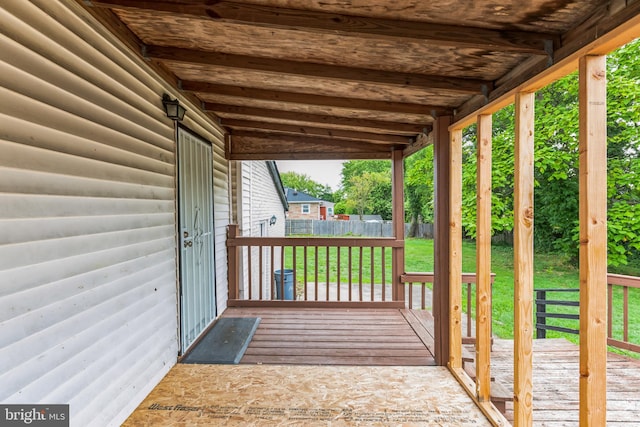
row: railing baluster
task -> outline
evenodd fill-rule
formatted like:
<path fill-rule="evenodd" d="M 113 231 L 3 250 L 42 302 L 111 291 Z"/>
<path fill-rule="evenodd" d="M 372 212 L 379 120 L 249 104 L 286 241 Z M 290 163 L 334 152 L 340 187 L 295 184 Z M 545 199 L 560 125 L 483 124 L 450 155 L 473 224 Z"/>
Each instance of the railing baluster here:
<path fill-rule="evenodd" d="M 382 297 L 382 301 L 386 301 L 386 286 L 385 259 L 385 249 L 387 248 L 382 247 L 381 250 L 381 275 Z"/>
<path fill-rule="evenodd" d="M 363 294 L 362 296 L 363 290 L 362 284 L 363 280 L 363 276 L 362 274 L 363 266 L 363 248 L 361 245 L 359 248 L 359 301 L 363 301 Z"/>
<path fill-rule="evenodd" d="M 280 294 L 280 299 L 283 300 L 284 298 L 284 276 L 285 254 L 285 247 L 281 246 L 281 258 L 280 279 L 280 286 L 279 284 L 280 291 L 279 296 Z"/>
<path fill-rule="evenodd" d="M 252 298 L 252 286 L 253 282 L 252 277 L 252 267 L 253 269 L 252 261 L 253 257 L 252 256 L 252 249 L 253 249 L 250 245 L 247 249 L 248 257 L 248 299 L 251 300 Z"/>
<path fill-rule="evenodd" d="M 426 299 L 425 295 L 426 291 L 426 284 L 427 283 L 423 282 L 421 284 L 421 309 L 424 310 L 426 309 Z"/>
<path fill-rule="evenodd" d="M 472 335 L 472 310 L 471 312 L 472 306 L 472 289 L 471 283 L 466 283 L 467 290 L 466 294 L 467 294 L 466 308 L 467 324 L 467 332 L 466 336 L 471 339 Z"/>
<path fill-rule="evenodd" d="M 329 290 L 330 284 L 330 249 L 328 246 L 325 248 L 326 254 L 326 262 L 325 266 L 326 270 L 326 283 L 325 287 L 326 295 L 326 301 L 330 301 L 330 288 Z"/>
<path fill-rule="evenodd" d="M 293 256 L 292 254 L 293 284 L 293 300 L 297 300 L 296 291 L 296 287 L 297 279 L 296 281 L 297 271 L 297 246 L 293 246 L 292 248 Z"/>
<path fill-rule="evenodd" d="M 411 309 L 413 309 L 413 282 L 410 282 L 408 285 L 408 307 Z"/>
<path fill-rule="evenodd" d="M 318 292 L 319 274 L 318 270 L 319 264 L 318 262 L 319 248 L 318 246 L 315 246 L 315 252 L 314 263 L 315 263 L 314 267 L 315 277 L 314 296 L 314 300 L 318 302 Z"/>
<path fill-rule="evenodd" d="M 307 247 L 308 246 L 304 246 L 303 250 L 304 260 L 304 300 L 307 301 L 307 294 L 308 282 L 307 278 L 308 270 L 308 261 L 307 254 L 308 256 Z"/>
<path fill-rule="evenodd" d="M 612 329 L 613 321 L 613 286 L 612 284 L 608 284 L 608 315 L 607 313 L 608 321 L 607 329 L 608 333 L 608 337 L 611 338 L 613 337 L 613 327 Z"/>
<path fill-rule="evenodd" d="M 623 340 L 628 343 L 629 339 L 628 326 L 629 321 L 628 298 L 628 292 L 629 288 L 625 286 L 623 289 Z"/>
<path fill-rule="evenodd" d="M 350 245 L 348 248 L 348 297 L 348 301 L 352 301 L 352 252 L 352 248 Z"/>
<path fill-rule="evenodd" d="M 374 301 L 375 285 L 375 265 L 374 261 L 375 255 L 374 247 L 372 246 L 370 249 L 370 269 L 371 281 L 370 285 L 371 291 L 371 301 Z"/>
<path fill-rule="evenodd" d="M 263 257 L 264 248 L 263 246 L 259 246 L 259 280 L 258 295 L 258 299 L 261 300 L 263 299 L 264 273 L 264 255 Z"/>
<path fill-rule="evenodd" d="M 341 301 L 341 264 L 340 259 L 341 261 L 341 247 L 337 246 L 336 248 L 337 258 L 336 263 L 337 261 L 337 301 Z"/>
<path fill-rule="evenodd" d="M 271 246 L 270 249 L 270 270 L 269 274 L 270 288 L 269 300 L 271 300 L 275 299 L 275 246 Z"/>

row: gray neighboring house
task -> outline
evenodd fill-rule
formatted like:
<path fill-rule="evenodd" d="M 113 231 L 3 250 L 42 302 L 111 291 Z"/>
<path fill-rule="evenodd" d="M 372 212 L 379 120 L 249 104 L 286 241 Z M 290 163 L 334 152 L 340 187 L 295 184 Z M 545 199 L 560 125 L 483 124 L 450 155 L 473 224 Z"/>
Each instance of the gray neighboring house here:
<path fill-rule="evenodd" d="M 255 237 L 285 237 L 285 230 L 286 214 L 289 207 L 283 185 L 275 161 L 238 161 L 232 163 L 231 172 L 235 179 L 230 180 L 235 184 L 232 191 L 234 200 L 232 218 L 240 227 L 240 235 Z M 263 269 L 261 269 L 256 260 L 260 259 L 258 247 L 252 247 L 251 254 L 252 262 L 250 276 L 247 256 L 241 257 L 243 265 L 240 281 L 241 285 L 239 290 L 241 299 L 249 297 L 249 277 L 253 278 L 251 297 L 257 299 L 258 282 L 256 279 L 262 270 L 263 281 L 269 280 L 266 266 L 271 264 L 271 255 L 267 247 L 262 248 Z M 280 262 L 280 253 L 276 251 L 274 255 L 274 262 L 277 266 Z"/>
<path fill-rule="evenodd" d="M 289 205 L 288 219 L 300 219 L 323 220 L 329 220 L 333 219 L 334 211 L 334 203 L 318 199 L 304 192 L 289 188 L 286 188 L 286 198 Z"/>

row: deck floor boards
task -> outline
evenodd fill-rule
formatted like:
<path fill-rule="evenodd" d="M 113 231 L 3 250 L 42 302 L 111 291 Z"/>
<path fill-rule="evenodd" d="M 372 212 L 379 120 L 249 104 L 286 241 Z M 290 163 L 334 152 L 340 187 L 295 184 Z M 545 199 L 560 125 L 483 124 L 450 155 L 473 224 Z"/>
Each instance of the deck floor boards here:
<path fill-rule="evenodd" d="M 404 314 L 399 309 L 353 309 L 239 308 L 228 308 L 222 317 L 261 317 L 261 322 L 240 364 L 247 364 L 347 365 L 362 366 L 430 366 L 435 364 L 433 355 L 424 340 L 434 339 L 424 327 L 417 332 Z"/>
<path fill-rule="evenodd" d="M 579 426 L 579 347 L 564 339 L 534 339 L 533 354 L 533 385 L 534 425 L 543 427 L 566 426 Z M 623 427 L 640 426 L 640 361 L 609 352 L 607 367 L 607 427 L 618 426 Z M 491 372 L 496 379 L 513 393 L 513 340 L 495 339 L 491 359 Z M 512 421 L 513 407 L 510 401 L 507 405 L 506 418 Z"/>
<path fill-rule="evenodd" d="M 240 364 L 391 366 L 418 366 L 433 365 L 433 317 L 427 311 L 392 309 L 286 308 L 228 308 L 223 317 L 261 317 L 260 325 Z M 563 339 L 534 340 L 534 426 L 578 426 L 579 384 L 579 347 Z M 608 426 L 640 426 L 640 362 L 609 352 L 608 363 Z M 495 339 L 491 356 L 491 375 L 512 394 L 513 392 L 513 340 Z M 513 407 L 512 402 L 507 402 L 507 419 L 511 420 Z"/>

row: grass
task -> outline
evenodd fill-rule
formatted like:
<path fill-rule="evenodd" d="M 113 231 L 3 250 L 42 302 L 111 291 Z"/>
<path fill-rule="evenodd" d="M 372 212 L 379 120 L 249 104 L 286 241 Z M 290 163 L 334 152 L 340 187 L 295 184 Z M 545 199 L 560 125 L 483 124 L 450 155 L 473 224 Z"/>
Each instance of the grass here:
<path fill-rule="evenodd" d="M 513 312 L 514 299 L 513 282 L 513 248 L 495 244 L 492 248 L 492 270 L 496 275 L 493 290 L 493 333 L 502 338 L 513 338 L 514 317 Z M 534 254 L 534 285 L 536 289 L 579 288 L 579 271 L 569 263 L 566 257 L 556 254 Z M 433 240 L 425 239 L 407 239 L 405 249 L 405 264 L 407 272 L 432 272 L 434 255 Z M 349 279 L 349 271 L 353 282 L 360 283 L 360 249 L 354 248 L 351 252 L 351 269 L 349 269 L 349 250 L 343 247 L 340 252 L 340 281 L 345 284 Z M 640 307 L 640 289 L 629 289 L 629 336 L 631 342 L 640 343 L 640 310 L 633 308 Z M 318 248 L 318 275 L 321 282 L 327 280 L 327 265 L 329 269 L 329 281 L 336 282 L 338 275 L 338 258 L 336 248 L 329 248 L 329 260 L 327 264 L 325 248 Z M 613 325 L 614 337 L 622 337 L 623 324 L 622 313 L 622 289 L 616 289 L 614 293 Z M 463 241 L 463 272 L 475 272 L 475 243 L 471 241 Z M 365 247 L 362 253 L 362 263 L 365 273 L 362 278 L 362 284 L 371 284 L 371 250 Z M 376 247 L 373 257 L 374 282 L 381 283 L 383 275 L 381 249 Z M 307 256 L 307 277 L 309 281 L 315 281 L 315 250 L 309 248 Z M 297 248 L 296 263 L 299 284 L 305 271 L 303 248 Z M 548 324 L 578 329 L 578 320 L 548 319 Z M 385 283 L 391 282 L 391 249 L 385 249 Z M 578 336 L 554 331 L 547 331 L 547 338 L 562 337 L 578 344 Z M 547 311 L 566 313 L 578 313 L 578 307 L 549 307 Z M 577 294 L 552 294 L 553 299 L 577 299 Z M 290 269 L 292 264 L 292 249 L 288 247 L 285 256 L 285 265 Z M 625 273 L 634 273 L 634 267 L 626 269 Z M 637 353 L 619 352 L 638 356 Z"/>

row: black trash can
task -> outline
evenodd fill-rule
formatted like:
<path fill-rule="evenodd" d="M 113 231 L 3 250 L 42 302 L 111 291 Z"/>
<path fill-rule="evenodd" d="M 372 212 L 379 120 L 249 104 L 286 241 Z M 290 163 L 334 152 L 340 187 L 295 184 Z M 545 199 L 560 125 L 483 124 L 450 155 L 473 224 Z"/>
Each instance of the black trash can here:
<path fill-rule="evenodd" d="M 278 270 L 274 271 L 276 291 L 276 298 L 279 300 L 294 300 L 293 281 L 293 269 L 285 269 L 283 270 Z M 280 282 L 284 279 L 282 283 Z"/>

